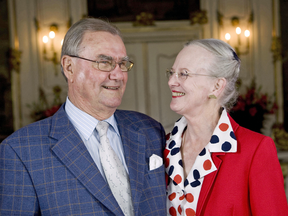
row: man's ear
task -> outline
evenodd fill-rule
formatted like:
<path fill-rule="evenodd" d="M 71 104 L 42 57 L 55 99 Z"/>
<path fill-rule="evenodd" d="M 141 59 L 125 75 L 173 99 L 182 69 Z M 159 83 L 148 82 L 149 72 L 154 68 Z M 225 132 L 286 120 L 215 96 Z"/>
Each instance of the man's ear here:
<path fill-rule="evenodd" d="M 72 58 L 70 56 L 66 55 L 64 55 L 64 57 L 63 55 L 61 59 L 61 63 L 63 70 L 63 71 L 68 81 L 69 82 L 73 82 L 73 69 L 72 64 L 73 66 Z"/>
<path fill-rule="evenodd" d="M 223 78 L 217 78 L 216 82 L 214 84 L 213 93 L 211 93 L 217 97 L 217 98 L 221 95 L 224 90 L 227 83 L 227 80 L 226 79 L 222 77 Z"/>

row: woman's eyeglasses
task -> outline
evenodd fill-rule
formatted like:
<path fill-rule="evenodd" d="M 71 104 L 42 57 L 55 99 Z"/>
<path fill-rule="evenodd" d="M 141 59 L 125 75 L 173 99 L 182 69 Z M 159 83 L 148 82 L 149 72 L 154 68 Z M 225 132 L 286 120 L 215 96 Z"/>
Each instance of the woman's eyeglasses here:
<path fill-rule="evenodd" d="M 177 78 L 181 80 L 185 80 L 189 77 L 194 76 L 192 75 L 200 76 L 204 76 L 215 77 L 215 76 L 203 74 L 194 73 L 190 73 L 185 70 L 184 71 L 176 72 L 171 69 L 167 69 L 166 72 L 166 77 L 169 79 L 175 74 Z"/>

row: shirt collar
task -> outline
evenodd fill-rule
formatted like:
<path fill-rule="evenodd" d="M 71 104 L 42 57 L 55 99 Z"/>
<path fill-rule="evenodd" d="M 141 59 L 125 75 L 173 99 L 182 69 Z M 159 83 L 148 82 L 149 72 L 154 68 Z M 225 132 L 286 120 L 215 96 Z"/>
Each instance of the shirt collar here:
<path fill-rule="evenodd" d="M 220 118 L 217 125 L 214 130 L 213 134 L 207 147 L 208 148 L 210 152 L 237 152 L 237 141 L 230 121 L 226 110 L 224 107 Z"/>
<path fill-rule="evenodd" d="M 67 97 L 65 106 L 65 110 L 68 116 L 68 117 L 77 130 L 81 133 L 86 140 L 88 140 L 92 134 L 95 128 L 99 121 L 95 118 L 83 111 L 78 108 L 70 101 L 68 97 Z M 117 122 L 115 118 L 114 114 L 107 119 L 103 120 L 109 123 L 109 124 L 117 134 L 119 137 L 120 135 L 117 125 Z"/>
<path fill-rule="evenodd" d="M 227 112 L 225 108 L 223 108 L 223 110 L 217 125 L 214 130 L 213 134 L 209 142 L 206 147 L 211 152 L 226 152 L 224 153 L 233 152 L 237 152 L 237 141 L 230 121 Z M 176 144 L 177 148 L 181 146 L 181 137 L 183 132 L 187 125 L 187 121 L 185 117 L 184 116 L 178 120 L 175 124 L 173 129 L 170 135 L 170 140 L 179 140 Z"/>

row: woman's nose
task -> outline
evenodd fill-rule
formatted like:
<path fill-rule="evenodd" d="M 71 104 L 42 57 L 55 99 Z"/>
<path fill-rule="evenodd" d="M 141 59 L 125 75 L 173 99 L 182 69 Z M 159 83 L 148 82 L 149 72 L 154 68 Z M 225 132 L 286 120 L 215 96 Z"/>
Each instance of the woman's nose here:
<path fill-rule="evenodd" d="M 179 85 L 178 74 L 174 73 L 172 76 L 171 75 L 168 81 L 168 83 L 169 87 L 174 86 L 178 86 Z"/>

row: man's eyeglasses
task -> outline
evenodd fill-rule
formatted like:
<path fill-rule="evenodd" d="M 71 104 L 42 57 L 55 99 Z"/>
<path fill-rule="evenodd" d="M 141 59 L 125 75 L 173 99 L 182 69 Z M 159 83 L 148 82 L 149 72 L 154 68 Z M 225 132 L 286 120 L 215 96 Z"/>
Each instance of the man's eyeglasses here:
<path fill-rule="evenodd" d="M 203 74 L 191 73 L 187 72 L 186 70 L 178 72 L 175 72 L 171 69 L 167 69 L 166 72 L 166 76 L 169 80 L 173 75 L 174 74 L 175 74 L 177 78 L 181 80 L 185 80 L 189 77 L 194 76 L 192 75 L 204 76 L 215 77 L 215 76 Z"/>
<path fill-rule="evenodd" d="M 121 70 L 121 71 L 126 72 L 130 71 L 132 68 L 134 64 L 134 63 L 128 60 L 124 60 L 120 62 L 116 62 L 115 60 L 108 60 L 110 59 L 97 61 L 92 60 L 77 56 L 73 55 L 68 55 L 68 56 L 77 58 L 88 61 L 93 62 L 93 65 L 92 65 L 94 68 L 104 72 L 110 72 L 115 69 L 116 65 L 118 64 Z"/>

